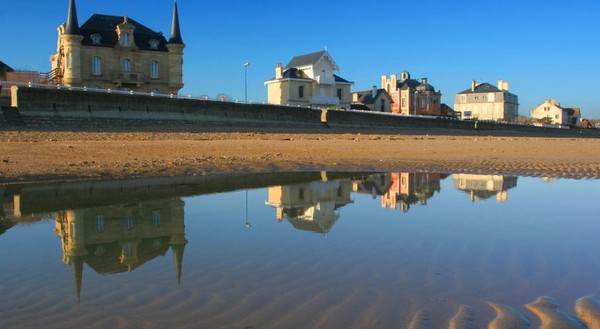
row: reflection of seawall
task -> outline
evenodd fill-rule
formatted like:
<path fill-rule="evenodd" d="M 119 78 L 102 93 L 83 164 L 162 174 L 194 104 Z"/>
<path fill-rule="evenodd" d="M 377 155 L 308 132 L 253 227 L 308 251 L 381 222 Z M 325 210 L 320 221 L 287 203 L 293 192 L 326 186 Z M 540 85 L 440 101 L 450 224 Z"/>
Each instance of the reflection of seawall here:
<path fill-rule="evenodd" d="M 74 209 L 110 205 L 116 203 L 135 202 L 176 197 L 183 197 L 226 192 L 244 189 L 262 188 L 268 186 L 308 182 L 321 179 L 321 172 L 299 172 L 297 173 L 268 173 L 230 174 L 203 176 L 193 176 L 97 181 L 92 181 L 40 184 L 14 185 L 6 186 L 2 197 L 3 211 L 7 214 L 6 218 L 18 221 L 22 214 L 48 213 L 68 208 Z M 362 177 L 362 173 L 327 173 L 331 179 L 349 177 Z"/>
<path fill-rule="evenodd" d="M 457 174 L 456 174 L 453 175 L 454 183 L 454 187 L 469 194 L 472 202 L 479 200 L 484 200 L 496 196 L 497 203 L 506 202 L 508 197 L 508 190 L 517 186 L 517 177 L 510 176 L 490 175 Z"/>

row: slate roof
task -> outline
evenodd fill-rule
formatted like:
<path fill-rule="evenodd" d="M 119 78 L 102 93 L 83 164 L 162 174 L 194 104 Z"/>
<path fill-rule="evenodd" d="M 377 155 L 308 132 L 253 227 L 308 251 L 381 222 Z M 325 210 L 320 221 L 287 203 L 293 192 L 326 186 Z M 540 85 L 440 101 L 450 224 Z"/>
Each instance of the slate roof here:
<path fill-rule="evenodd" d="M 336 83 L 344 83 L 353 84 L 354 82 L 349 81 L 334 74 L 334 76 L 333 74 Z"/>
<path fill-rule="evenodd" d="M 311 65 L 317 62 L 327 51 L 321 51 L 308 54 L 293 57 L 291 61 L 287 64 L 285 68 L 300 67 L 304 66 Z"/>
<path fill-rule="evenodd" d="M 81 34 L 84 38 L 81 45 L 92 46 L 115 47 L 118 41 L 116 26 L 124 22 L 124 17 L 120 16 L 114 16 L 94 14 L 80 27 Z M 169 51 L 166 47 L 167 41 L 165 37 L 160 33 L 154 31 L 140 23 L 128 17 L 128 22 L 135 26 L 134 37 L 137 47 L 142 50 L 163 51 Z M 91 35 L 98 33 L 102 38 L 100 46 L 92 44 Z M 159 43 L 157 49 L 151 49 L 149 43 L 150 39 L 156 39 Z"/>
<path fill-rule="evenodd" d="M 476 86 L 474 91 L 470 88 L 466 89 L 458 94 L 469 94 L 478 93 L 499 92 L 503 92 L 500 89 L 488 83 L 482 83 Z"/>
<path fill-rule="evenodd" d="M 398 89 L 406 89 L 410 88 L 414 89 L 421 84 L 420 82 L 414 79 L 407 79 L 403 81 L 400 81 L 399 79 L 397 86 Z"/>
<path fill-rule="evenodd" d="M 12 72 L 14 71 L 11 67 L 4 63 L 5 62 L 0 61 L 0 73 Z"/>
<path fill-rule="evenodd" d="M 373 104 L 378 97 L 382 94 L 386 93 L 385 89 L 377 89 L 377 92 L 374 99 L 372 96 L 372 90 L 354 92 L 358 94 L 358 98 L 357 102 L 364 104 Z"/>

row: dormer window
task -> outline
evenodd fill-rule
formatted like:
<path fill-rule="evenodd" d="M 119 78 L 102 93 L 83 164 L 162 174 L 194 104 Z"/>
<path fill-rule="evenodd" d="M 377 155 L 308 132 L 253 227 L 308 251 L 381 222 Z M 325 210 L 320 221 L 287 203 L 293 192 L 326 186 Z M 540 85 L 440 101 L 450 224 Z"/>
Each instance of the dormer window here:
<path fill-rule="evenodd" d="M 121 36 L 121 45 L 124 47 L 129 47 L 130 45 L 130 37 L 129 33 L 123 33 Z"/>
<path fill-rule="evenodd" d="M 100 34 L 94 33 L 96 34 L 91 35 L 91 38 L 90 36 L 93 45 L 100 45 L 102 41 L 102 36 L 101 38 Z"/>
<path fill-rule="evenodd" d="M 158 49 L 159 43 L 159 41 L 155 39 L 151 39 L 150 41 L 149 39 L 149 43 L 150 49 Z"/>

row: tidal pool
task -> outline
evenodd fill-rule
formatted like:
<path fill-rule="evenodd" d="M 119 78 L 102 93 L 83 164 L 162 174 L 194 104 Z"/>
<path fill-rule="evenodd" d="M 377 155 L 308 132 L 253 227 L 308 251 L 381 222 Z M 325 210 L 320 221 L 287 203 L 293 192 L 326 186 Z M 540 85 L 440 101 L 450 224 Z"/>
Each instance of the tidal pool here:
<path fill-rule="evenodd" d="M 550 325 L 565 328 L 592 328 L 600 292 L 599 181 L 463 174 L 411 173 L 366 173 L 304 172 L 186 177 L 3 186 L 0 231 L 0 328 L 417 328 L 504 328 Z"/>

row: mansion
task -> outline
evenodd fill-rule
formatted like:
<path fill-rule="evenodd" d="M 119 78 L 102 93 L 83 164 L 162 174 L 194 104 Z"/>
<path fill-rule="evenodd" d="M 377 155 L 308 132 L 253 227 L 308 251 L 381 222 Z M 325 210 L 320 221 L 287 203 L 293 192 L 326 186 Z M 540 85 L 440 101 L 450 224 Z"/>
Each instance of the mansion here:
<path fill-rule="evenodd" d="M 340 69 L 327 50 L 294 57 L 284 68 L 281 63 L 276 66 L 275 77 L 265 82 L 267 88 L 269 104 L 290 105 L 317 108 L 335 108 L 350 109 L 352 100 L 350 89 L 353 83 L 335 74 Z"/>
<path fill-rule="evenodd" d="M 170 37 L 167 41 L 161 32 L 156 32 L 127 16 L 121 17 L 95 14 L 79 27 L 75 0 L 70 0 L 66 24 L 58 26 L 58 40 L 56 53 L 51 56 L 52 70 L 48 77 L 51 82 L 68 86 L 130 90 L 144 92 L 155 92 L 167 94 L 176 94 L 183 86 L 183 50 L 185 46 L 181 37 L 177 4 L 174 5 Z"/>
<path fill-rule="evenodd" d="M 440 115 L 441 111 L 441 92 L 436 90 L 432 85 L 428 84 L 428 78 L 423 78 L 419 81 L 415 79 L 411 79 L 410 73 L 404 70 L 399 77 L 395 74 L 389 76 L 383 75 L 381 78 L 381 88 L 385 89 L 392 99 L 391 110 L 392 113 L 401 114 L 424 115 Z"/>
<path fill-rule="evenodd" d="M 465 90 L 456 95 L 454 105 L 454 110 L 461 113 L 461 119 L 486 120 L 512 122 L 516 122 L 518 117 L 518 96 L 509 92 L 509 85 L 507 81 L 502 80 L 498 80 L 498 86 L 496 87 L 488 83 L 478 83 L 472 80 L 471 88 Z"/>

